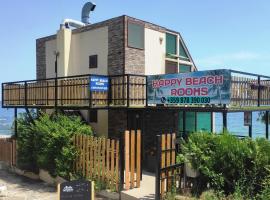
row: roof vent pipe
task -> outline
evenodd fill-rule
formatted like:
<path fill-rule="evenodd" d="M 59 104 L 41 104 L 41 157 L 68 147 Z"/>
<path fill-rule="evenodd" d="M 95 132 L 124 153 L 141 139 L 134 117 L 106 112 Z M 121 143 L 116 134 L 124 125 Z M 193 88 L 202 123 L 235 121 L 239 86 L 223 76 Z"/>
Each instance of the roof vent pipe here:
<path fill-rule="evenodd" d="M 82 9 L 82 12 L 81 21 L 86 24 L 90 24 L 89 19 L 90 18 L 89 15 L 92 10 L 93 12 L 96 6 L 96 4 L 91 2 L 87 2 L 86 5 L 85 3 Z"/>
<path fill-rule="evenodd" d="M 71 19 L 64 19 L 62 23 L 65 27 L 66 28 L 74 27 L 75 28 L 79 28 L 85 26 L 85 24 L 79 21 Z"/>

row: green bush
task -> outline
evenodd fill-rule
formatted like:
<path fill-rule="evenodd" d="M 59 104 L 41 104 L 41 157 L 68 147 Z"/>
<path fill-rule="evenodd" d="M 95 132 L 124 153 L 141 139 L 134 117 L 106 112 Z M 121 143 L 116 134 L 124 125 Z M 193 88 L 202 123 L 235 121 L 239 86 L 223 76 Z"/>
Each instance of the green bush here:
<path fill-rule="evenodd" d="M 33 166 L 37 169 L 44 169 L 49 171 L 52 176 L 56 176 L 58 175 L 67 179 L 70 179 L 70 174 L 73 170 L 73 163 L 76 158 L 78 153 L 72 143 L 74 135 L 81 134 L 92 135 L 92 131 L 90 126 L 82 123 L 79 117 L 71 116 L 67 116 L 59 114 L 55 114 L 51 116 L 47 114 L 43 113 L 38 118 L 34 120 L 34 123 L 25 123 L 25 117 L 18 119 L 19 128 L 21 126 L 23 130 L 24 135 L 19 131 L 18 143 L 19 145 L 19 159 L 22 154 L 29 154 L 31 159 L 26 160 L 24 159 L 20 160 L 20 166 L 30 166 L 29 169 Z"/>
<path fill-rule="evenodd" d="M 183 141 L 182 150 L 182 154 L 178 155 L 178 160 L 191 163 L 194 169 L 199 170 L 200 174 L 198 178 L 197 185 L 195 188 L 195 192 L 199 194 L 203 191 L 207 189 L 207 185 L 216 191 L 221 191 L 228 195 L 232 195 L 237 199 L 241 199 L 243 194 L 246 198 L 251 199 L 262 192 L 264 188 L 263 183 L 269 173 L 266 169 L 270 164 L 270 142 L 262 138 L 254 140 L 248 138 L 244 139 L 239 139 L 232 135 L 227 133 L 218 135 L 217 134 L 201 133 L 195 133 L 190 135 L 186 142 Z"/>

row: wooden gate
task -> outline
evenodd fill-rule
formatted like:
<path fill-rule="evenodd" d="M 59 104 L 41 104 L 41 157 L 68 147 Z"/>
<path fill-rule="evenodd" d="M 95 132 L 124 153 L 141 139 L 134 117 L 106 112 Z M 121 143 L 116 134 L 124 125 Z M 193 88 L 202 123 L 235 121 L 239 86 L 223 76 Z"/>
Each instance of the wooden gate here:
<path fill-rule="evenodd" d="M 16 158 L 17 154 L 16 149 L 16 140 L 8 139 L 0 139 L 0 161 L 2 161 L 9 165 L 15 166 L 16 164 Z"/>
<path fill-rule="evenodd" d="M 123 179 L 124 177 L 124 189 L 127 190 L 134 188 L 138 188 L 140 187 L 141 175 L 141 132 L 140 130 L 134 131 L 136 130 L 132 130 L 130 131 L 125 131 L 124 142 L 124 150 L 125 148 L 124 155 L 124 174 Z"/>
<path fill-rule="evenodd" d="M 157 158 L 156 179 L 155 200 L 163 199 L 166 193 L 181 187 L 181 177 L 183 166 L 182 164 L 176 164 L 176 135 L 177 134 L 174 133 L 170 134 L 166 134 L 158 135 L 157 138 Z"/>
<path fill-rule="evenodd" d="M 97 137 L 81 135 L 76 135 L 74 138 L 74 144 L 79 151 L 79 156 L 74 164 L 74 168 L 77 173 L 81 173 L 85 177 L 91 180 L 97 180 L 101 182 L 106 184 L 108 188 L 112 189 L 118 192 L 123 189 L 128 190 L 136 187 L 140 187 L 141 175 L 141 130 L 136 131 L 132 131 L 125 131 L 123 138 L 119 139 L 109 139 L 102 137 Z"/>

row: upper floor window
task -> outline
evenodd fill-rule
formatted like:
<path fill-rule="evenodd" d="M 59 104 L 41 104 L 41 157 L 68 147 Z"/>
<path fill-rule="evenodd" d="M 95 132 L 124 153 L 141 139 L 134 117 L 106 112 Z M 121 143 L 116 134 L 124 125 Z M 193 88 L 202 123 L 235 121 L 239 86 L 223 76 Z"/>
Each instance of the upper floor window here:
<path fill-rule="evenodd" d="M 165 72 L 166 74 L 177 73 L 177 62 L 166 61 Z"/>
<path fill-rule="evenodd" d="M 139 24 L 128 22 L 128 46 L 131 47 L 140 49 L 144 49 L 144 26 L 143 26 Z"/>
<path fill-rule="evenodd" d="M 98 56 L 96 55 L 92 55 L 90 56 L 89 57 L 89 68 L 97 68 L 98 66 Z"/>
<path fill-rule="evenodd" d="M 177 54 L 177 36 L 172 34 L 166 33 L 166 52 L 167 56 L 171 57 L 170 56 L 170 54 L 175 55 Z"/>
<path fill-rule="evenodd" d="M 189 59 L 186 51 L 185 50 L 183 45 L 181 41 L 179 39 L 179 55 L 181 60 L 189 61 Z"/>
<path fill-rule="evenodd" d="M 191 66 L 189 65 L 179 64 L 179 73 L 182 73 L 191 72 Z"/>

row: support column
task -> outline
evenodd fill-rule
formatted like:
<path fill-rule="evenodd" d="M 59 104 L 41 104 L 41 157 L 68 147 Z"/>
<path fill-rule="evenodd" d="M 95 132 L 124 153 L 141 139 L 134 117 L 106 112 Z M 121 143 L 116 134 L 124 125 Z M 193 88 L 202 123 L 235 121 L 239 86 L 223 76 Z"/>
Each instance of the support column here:
<path fill-rule="evenodd" d="M 268 141 L 269 137 L 269 111 L 266 111 L 265 121 L 266 129 L 266 138 Z"/>
<path fill-rule="evenodd" d="M 226 129 L 227 131 L 227 111 L 223 111 L 223 133 L 224 133 Z"/>
<path fill-rule="evenodd" d="M 14 111 L 14 130 L 15 138 L 17 138 L 17 133 L 18 135 L 17 128 L 17 108 L 15 108 Z"/>
<path fill-rule="evenodd" d="M 253 122 L 252 124 L 252 118 L 253 112 L 251 112 L 251 124 L 249 126 L 249 137 L 252 138 L 252 126 Z"/>
<path fill-rule="evenodd" d="M 185 138 L 186 138 L 187 134 L 186 136 L 186 111 L 183 111 L 183 133 L 182 137 Z"/>

